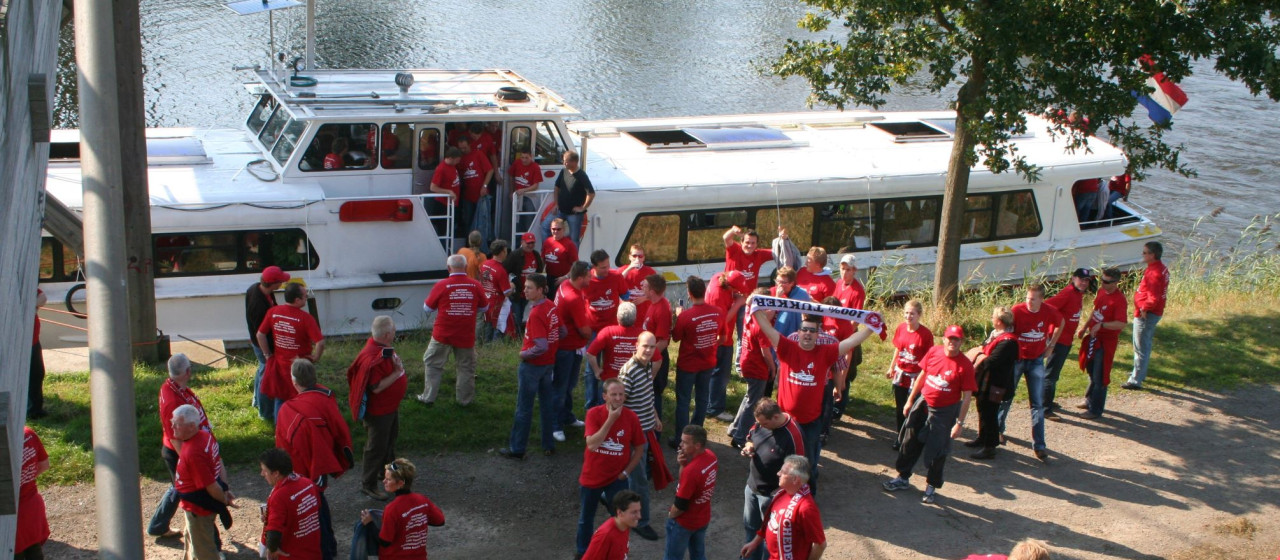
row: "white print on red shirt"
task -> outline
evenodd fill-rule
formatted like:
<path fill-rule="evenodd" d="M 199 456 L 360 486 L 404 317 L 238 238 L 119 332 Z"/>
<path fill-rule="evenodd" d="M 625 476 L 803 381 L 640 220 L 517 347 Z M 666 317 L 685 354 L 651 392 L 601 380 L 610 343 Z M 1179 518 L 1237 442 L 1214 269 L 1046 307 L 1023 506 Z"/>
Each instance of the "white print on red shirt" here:
<path fill-rule="evenodd" d="M 812 371 L 815 367 L 815 362 L 809 362 L 807 366 L 798 371 L 793 371 L 789 372 L 789 377 L 793 384 L 808 387 L 816 386 L 815 377 L 812 373 Z"/>
<path fill-rule="evenodd" d="M 606 439 L 595 452 L 612 456 L 622 456 L 626 448 L 622 441 L 626 437 L 625 429 L 619 429 L 613 436 Z"/>

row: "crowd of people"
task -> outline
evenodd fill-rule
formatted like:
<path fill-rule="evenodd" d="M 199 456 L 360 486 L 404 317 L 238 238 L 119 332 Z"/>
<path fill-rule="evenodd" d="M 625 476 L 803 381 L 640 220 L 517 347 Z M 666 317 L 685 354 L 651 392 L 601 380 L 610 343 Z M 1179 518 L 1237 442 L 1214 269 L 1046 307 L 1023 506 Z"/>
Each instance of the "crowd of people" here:
<path fill-rule="evenodd" d="M 763 265 L 776 257 L 759 246 L 758 233 L 734 227 L 724 233 L 725 269 L 706 281 L 694 275 L 685 279 L 689 305 L 670 305 L 665 277 L 646 264 L 643 245 L 629 246 L 629 265 L 614 270 L 607 252 L 597 250 L 580 262 L 567 220 L 556 217 L 541 248 L 529 233 L 516 250 L 494 240 L 488 254 L 453 255 L 446 262 L 450 276 L 434 285 L 423 305 L 435 321 L 423 360 L 424 391 L 415 398 L 428 407 L 437 401 L 452 353 L 456 403 L 467 407 L 475 397 L 476 346 L 503 337 L 520 338 L 515 411 L 503 457 L 523 461 L 528 454 L 534 402 L 539 402 L 541 452 L 552 456 L 570 428 L 581 429 L 585 445 L 579 478 L 580 512 L 574 546 L 576 558 L 625 559 L 631 531 L 648 541 L 664 538 L 653 528 L 649 489 L 676 483 L 674 500 L 667 509 L 665 559 L 707 558 L 705 543 L 720 464 L 708 446 L 707 419 L 725 421 L 730 444 L 749 462 L 743 512 L 742 558 L 821 558 L 827 544 L 817 497 L 822 447 L 846 406 L 865 340 L 877 334 L 894 347 L 887 373 L 895 397 L 897 476 L 882 485 L 886 491 L 907 490 L 917 462 L 927 470 L 922 503 L 936 503 L 952 439 L 959 437 L 974 400 L 980 417 L 973 459 L 996 458 L 1019 381 L 1027 378 L 1034 455 L 1048 463 L 1045 419 L 1059 419 L 1055 387 L 1075 339 L 1082 339 L 1078 362 L 1090 379 L 1082 417 L 1102 417 L 1118 336 L 1128 321 L 1128 299 L 1119 289 L 1120 271 L 1077 269 L 1064 290 L 1047 299 L 1043 285 L 1027 284 L 1025 302 L 992 310 L 990 334 L 982 344 L 965 352 L 963 327 L 946 325 L 940 343 L 922 322 L 923 304 L 912 299 L 903 306 L 903 322 L 890 331 L 878 313 L 868 311 L 855 257 L 845 254 L 833 279 L 823 247 L 811 247 L 802 266 L 778 266 L 772 289 L 757 286 Z M 307 289 L 274 266 L 246 291 L 246 320 L 260 368 L 255 375 L 254 404 L 263 420 L 274 423 L 277 446 L 260 454 L 260 473 L 272 488 L 263 509 L 262 557 L 331 558 L 338 554 L 325 489 L 356 464 L 349 428 L 332 390 L 317 383 L 315 363 L 325 351 L 323 332 L 305 309 Z M 396 331 L 392 318 L 379 315 L 370 325 L 370 337 L 348 369 L 348 414 L 368 432 L 361 459 L 361 490 L 369 499 L 388 502 L 382 509 L 361 510 L 357 542 L 382 558 L 425 558 L 428 527 L 443 525 L 446 516 L 430 499 L 411 490 L 418 469 L 396 453 L 400 411 L 410 377 L 394 346 Z M 191 386 L 191 362 L 180 353 L 168 361 L 169 377 L 160 390 L 161 454 L 174 480 L 152 515 L 147 532 L 160 538 L 182 538 L 188 559 L 216 559 L 221 546 L 217 522 L 229 527 L 233 495 L 212 426 Z M 1145 377 L 1152 333 L 1162 313 L 1169 274 L 1160 262 L 1161 245 L 1152 241 L 1142 251 L 1147 266 L 1134 299 L 1134 371 L 1125 387 L 1139 388 Z M 668 386 L 671 343 L 678 343 L 672 431 L 664 432 L 662 400 Z M 34 433 L 28 429 L 32 480 L 49 464 Z M 735 369 L 747 386 L 737 413 L 728 407 L 727 389 Z M 676 455 L 674 474 L 663 456 L 663 434 Z M 1086 316 L 1084 303 L 1096 278 L 1101 285 Z M 584 380 L 581 409 L 572 401 L 578 376 Z M 179 508 L 186 519 L 181 534 L 170 526 Z M 610 511 L 603 524 L 594 522 L 601 503 Z M 27 456 L 24 452 L 23 505 L 27 503 Z M 283 286 L 283 304 L 274 295 Z"/>

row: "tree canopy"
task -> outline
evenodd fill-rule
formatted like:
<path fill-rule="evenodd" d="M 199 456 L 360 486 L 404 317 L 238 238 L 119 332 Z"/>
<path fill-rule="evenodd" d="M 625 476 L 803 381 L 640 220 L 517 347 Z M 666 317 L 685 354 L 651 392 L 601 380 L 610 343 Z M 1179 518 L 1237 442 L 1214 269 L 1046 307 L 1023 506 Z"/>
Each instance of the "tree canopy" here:
<path fill-rule="evenodd" d="M 1155 126 L 1143 116 L 1134 118 L 1135 92 L 1151 93 L 1147 80 L 1155 69 L 1175 82 L 1190 74 L 1193 60 L 1211 58 L 1217 71 L 1246 85 L 1252 93 L 1280 100 L 1280 26 L 1275 18 L 1280 0 L 1130 0 L 802 0 L 813 9 L 800 22 L 801 27 L 822 35 L 815 39 L 789 40 L 770 68 L 778 77 L 800 76 L 811 84 L 811 100 L 841 108 L 852 105 L 882 106 L 892 89 L 910 84 L 938 93 L 955 91 L 951 104 L 957 112 L 957 129 L 947 184 L 935 298 L 943 305 L 953 305 L 959 242 L 958 219 L 947 220 L 953 208 L 958 217 L 967 187 L 969 169 L 980 161 L 995 173 L 1013 169 L 1034 181 L 1035 163 L 1024 160 L 1009 141 L 1012 135 L 1026 131 L 1028 113 L 1042 114 L 1054 123 L 1051 133 L 1064 136 L 1068 149 L 1087 149 L 1088 135 L 1099 134 L 1126 152 L 1134 172 L 1157 166 L 1188 175 L 1193 172 L 1178 161 L 1180 147 L 1164 142 L 1165 126 Z M 837 23 L 845 29 L 843 36 L 831 28 Z M 1139 60 L 1149 56 L 1150 68 Z"/>

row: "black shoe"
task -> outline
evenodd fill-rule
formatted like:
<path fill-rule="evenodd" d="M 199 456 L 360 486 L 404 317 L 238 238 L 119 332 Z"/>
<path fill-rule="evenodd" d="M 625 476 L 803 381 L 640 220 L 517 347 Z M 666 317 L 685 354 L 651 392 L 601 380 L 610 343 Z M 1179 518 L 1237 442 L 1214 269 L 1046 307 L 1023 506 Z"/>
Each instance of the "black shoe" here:
<path fill-rule="evenodd" d="M 525 457 L 525 453 L 517 453 L 508 448 L 503 448 L 498 450 L 498 455 L 507 458 L 517 460 L 523 460 Z"/>
<path fill-rule="evenodd" d="M 744 446 L 746 442 L 739 440 L 735 439 L 731 441 L 731 447 L 737 450 L 741 450 Z"/>
<path fill-rule="evenodd" d="M 1044 413 L 1044 418 L 1049 420 L 1056 421 L 1062 421 L 1062 417 L 1057 414 L 1054 411 L 1046 409 Z"/>
<path fill-rule="evenodd" d="M 892 450 L 896 451 L 900 450 L 900 444 L 898 441 L 894 441 L 891 446 Z"/>
<path fill-rule="evenodd" d="M 659 539 L 659 536 L 652 527 L 648 526 L 635 528 L 632 532 L 646 540 L 655 541 Z"/>
<path fill-rule="evenodd" d="M 555 449 L 544 449 L 542 453 L 543 453 L 544 456 L 549 456 L 547 457 L 553 456 L 557 453 Z"/>
<path fill-rule="evenodd" d="M 986 447 L 981 450 L 970 455 L 971 459 L 985 460 L 994 458 L 996 456 L 996 452 L 994 448 L 990 447 Z"/>
<path fill-rule="evenodd" d="M 1138 390 L 1142 389 L 1142 385 L 1138 383 L 1131 382 L 1127 382 L 1120 386 L 1124 389 L 1134 390 Z"/>
<path fill-rule="evenodd" d="M 1049 456 L 1046 450 L 1042 449 L 1034 450 L 1035 457 L 1043 463 L 1048 464 L 1049 462 Z"/>
<path fill-rule="evenodd" d="M 970 448 L 976 448 L 983 447 L 982 441 L 978 439 L 968 441 L 964 442 L 963 446 Z"/>
<path fill-rule="evenodd" d="M 47 412 L 42 409 L 38 410 L 29 410 L 27 414 L 27 418 L 32 420 L 39 419 L 43 418 L 47 416 Z"/>

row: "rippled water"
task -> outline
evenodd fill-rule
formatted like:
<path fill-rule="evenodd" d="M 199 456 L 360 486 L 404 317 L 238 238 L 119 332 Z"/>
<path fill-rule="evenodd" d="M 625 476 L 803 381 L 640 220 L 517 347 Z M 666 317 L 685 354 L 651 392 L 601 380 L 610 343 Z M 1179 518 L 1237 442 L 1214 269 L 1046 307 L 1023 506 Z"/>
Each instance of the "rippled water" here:
<path fill-rule="evenodd" d="M 331 0 L 318 3 L 317 64 L 324 67 L 411 68 L 508 68 L 554 90 L 591 119 L 801 110 L 805 107 L 807 85 L 799 80 L 782 81 L 761 75 L 756 66 L 776 55 L 785 39 L 805 35 L 794 25 L 805 9 L 793 0 L 545 0 L 541 2 L 502 0 Z M 1190 233 L 1197 219 L 1220 207 L 1220 215 L 1201 224 L 1197 230 L 1232 239 L 1254 216 L 1280 213 L 1280 107 L 1219 75 L 1206 63 L 1181 84 L 1191 98 L 1187 108 L 1175 116 L 1170 142 L 1185 145 L 1183 160 L 1200 173 L 1190 179 L 1159 170 L 1134 187 L 1132 200 L 1150 209 L 1174 242 Z M 211 0 L 142 1 L 147 123 L 152 126 L 239 126 L 251 100 L 240 85 L 249 76 L 230 67 L 264 62 L 269 54 L 267 15 L 240 16 Z M 304 9 L 296 8 L 275 14 L 276 49 L 301 55 Z M 887 109 L 932 109 L 944 107 L 945 99 L 908 88 L 890 99 Z M 74 124 L 74 109 L 62 94 L 58 114 L 63 124 Z M 62 83 L 73 83 L 70 48 L 64 48 Z"/>

